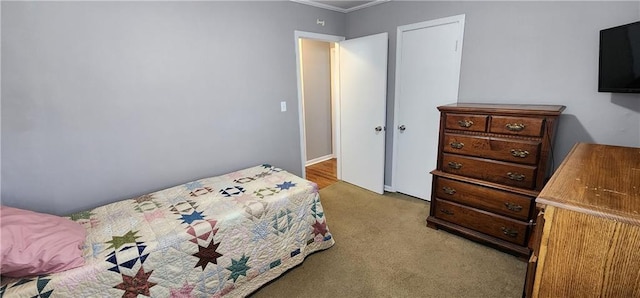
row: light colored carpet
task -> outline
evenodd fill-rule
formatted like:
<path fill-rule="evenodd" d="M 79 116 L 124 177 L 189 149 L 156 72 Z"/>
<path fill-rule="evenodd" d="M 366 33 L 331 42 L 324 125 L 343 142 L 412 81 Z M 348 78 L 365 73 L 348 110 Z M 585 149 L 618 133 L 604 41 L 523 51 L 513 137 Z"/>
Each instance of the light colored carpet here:
<path fill-rule="evenodd" d="M 338 182 L 320 191 L 329 229 L 337 243 L 331 248 L 308 256 L 304 262 L 254 293 L 253 298 L 268 297 L 521 297 L 525 277 L 526 263 L 510 255 L 443 231 L 427 228 L 425 220 L 429 212 L 429 202 L 396 193 L 376 194 L 344 182 Z"/>

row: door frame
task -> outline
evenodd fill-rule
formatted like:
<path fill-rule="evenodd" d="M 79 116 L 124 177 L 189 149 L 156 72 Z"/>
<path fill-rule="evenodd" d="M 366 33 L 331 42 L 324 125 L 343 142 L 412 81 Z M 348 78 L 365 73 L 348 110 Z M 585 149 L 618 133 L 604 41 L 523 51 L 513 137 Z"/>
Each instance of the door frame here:
<path fill-rule="evenodd" d="M 452 16 L 416 23 L 400 26 L 397 27 L 396 44 L 396 56 L 395 75 L 394 110 L 393 138 L 392 167 L 392 182 L 389 191 L 398 191 L 395 187 L 397 180 L 397 167 L 398 161 L 397 157 L 398 153 L 398 143 L 399 133 L 397 133 L 397 128 L 400 123 L 399 115 L 400 103 L 400 92 L 397 81 L 400 74 L 400 67 L 402 59 L 402 41 L 403 33 L 406 32 L 423 28 L 449 24 L 458 22 L 461 24 L 458 39 L 459 40 L 457 47 L 461 49 L 463 44 L 465 18 L 465 14 Z M 458 51 L 457 64 L 458 94 L 459 96 L 459 87 L 462 51 Z M 428 169 L 429 172 L 434 169 Z"/>
<path fill-rule="evenodd" d="M 339 36 L 294 30 L 294 36 L 296 63 L 297 91 L 300 141 L 301 163 L 301 167 L 302 178 L 306 178 L 306 164 L 307 160 L 306 147 L 306 134 L 305 129 L 303 80 L 301 70 L 302 65 L 301 48 L 301 44 L 300 39 L 309 39 L 327 42 L 334 42 L 338 48 L 338 42 L 345 40 L 345 36 Z M 339 89 L 334 86 L 331 91 L 332 120 L 333 144 L 334 154 L 337 159 L 337 179 L 341 179 L 341 173 L 340 150 L 334 150 L 340 147 L 339 141 L 340 131 L 339 127 L 340 123 L 340 100 Z M 338 71 L 334 71 L 333 64 L 331 70 L 331 80 L 332 84 L 337 80 Z M 336 59 L 336 65 L 339 65 L 339 54 L 331 57 Z M 334 64 L 334 60 L 330 63 Z"/>

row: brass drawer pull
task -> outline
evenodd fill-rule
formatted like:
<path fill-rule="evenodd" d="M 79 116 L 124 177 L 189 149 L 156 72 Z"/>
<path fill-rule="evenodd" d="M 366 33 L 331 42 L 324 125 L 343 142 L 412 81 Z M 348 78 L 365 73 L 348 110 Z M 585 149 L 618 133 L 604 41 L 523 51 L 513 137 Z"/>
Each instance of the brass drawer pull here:
<path fill-rule="evenodd" d="M 473 121 L 469 120 L 461 120 L 459 121 L 458 122 L 459 126 L 462 127 L 467 128 L 471 127 L 474 123 Z"/>
<path fill-rule="evenodd" d="M 525 150 L 517 149 L 511 149 L 510 151 L 512 156 L 522 158 L 526 158 L 529 154 L 529 152 Z"/>
<path fill-rule="evenodd" d="M 452 148 L 457 149 L 462 149 L 464 147 L 464 143 L 458 142 L 451 142 L 450 145 Z"/>
<path fill-rule="evenodd" d="M 447 194 L 452 195 L 456 193 L 456 190 L 452 188 L 448 187 L 443 187 L 442 190 Z"/>
<path fill-rule="evenodd" d="M 510 229 L 505 227 L 501 227 L 501 229 L 504 235 L 505 235 L 512 238 L 516 238 L 518 236 L 518 232 L 515 230 Z"/>
<path fill-rule="evenodd" d="M 512 211 L 519 212 L 523 209 L 523 207 L 519 205 L 510 202 L 506 202 L 503 204 L 507 207 L 506 208 Z"/>
<path fill-rule="evenodd" d="M 461 163 L 453 162 L 448 162 L 448 166 L 453 169 L 460 169 L 463 165 Z"/>
<path fill-rule="evenodd" d="M 507 124 L 506 125 L 506 129 L 512 131 L 521 131 L 525 129 L 525 124 L 519 123 L 513 124 L 509 123 Z"/>
<path fill-rule="evenodd" d="M 446 214 L 449 215 L 454 215 L 454 212 L 447 209 L 440 209 L 441 212 Z"/>
<path fill-rule="evenodd" d="M 524 181 L 525 179 L 525 175 L 523 174 L 508 172 L 507 175 L 509 179 L 517 181 Z"/>

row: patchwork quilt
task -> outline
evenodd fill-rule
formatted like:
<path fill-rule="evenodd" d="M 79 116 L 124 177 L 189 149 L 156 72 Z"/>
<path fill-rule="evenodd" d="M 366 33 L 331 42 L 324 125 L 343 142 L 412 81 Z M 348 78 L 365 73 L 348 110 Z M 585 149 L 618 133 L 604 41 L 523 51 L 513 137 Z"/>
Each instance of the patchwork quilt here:
<path fill-rule="evenodd" d="M 328 229 L 316 184 L 267 164 L 220 176 L 203 179 L 135 198 L 114 203 L 71 215 L 70 218 L 87 228 L 87 236 L 84 249 L 85 266 L 54 274 L 18 280 L 4 280 L 0 292 L 0 297 L 218 297 L 243 297 L 300 263 L 311 253 L 331 247 L 334 241 Z"/>

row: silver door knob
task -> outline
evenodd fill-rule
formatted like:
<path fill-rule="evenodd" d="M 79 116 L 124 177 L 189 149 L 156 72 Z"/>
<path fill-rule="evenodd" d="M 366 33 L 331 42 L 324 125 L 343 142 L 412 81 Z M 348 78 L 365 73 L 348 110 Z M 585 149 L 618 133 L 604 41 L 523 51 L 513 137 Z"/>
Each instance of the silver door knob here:
<path fill-rule="evenodd" d="M 382 131 L 383 130 L 382 126 L 377 126 L 376 128 L 375 126 L 375 131 L 378 132 Z"/>
<path fill-rule="evenodd" d="M 400 125 L 398 128 L 401 132 L 405 131 L 406 129 L 405 125 Z"/>

